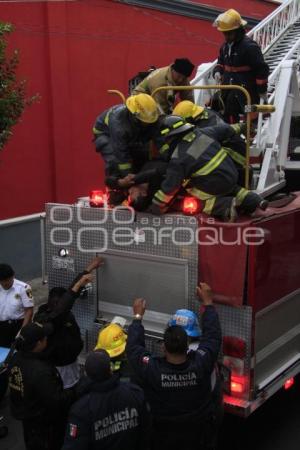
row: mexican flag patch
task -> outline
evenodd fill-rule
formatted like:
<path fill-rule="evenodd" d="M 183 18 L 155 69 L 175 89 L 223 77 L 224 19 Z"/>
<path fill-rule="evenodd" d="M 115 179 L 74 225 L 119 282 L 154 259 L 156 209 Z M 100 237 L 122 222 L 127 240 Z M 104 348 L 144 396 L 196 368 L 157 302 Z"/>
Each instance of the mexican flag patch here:
<path fill-rule="evenodd" d="M 78 429 L 77 425 L 73 424 L 70 424 L 70 431 L 69 433 L 71 437 L 75 438 L 77 437 L 77 433 Z"/>

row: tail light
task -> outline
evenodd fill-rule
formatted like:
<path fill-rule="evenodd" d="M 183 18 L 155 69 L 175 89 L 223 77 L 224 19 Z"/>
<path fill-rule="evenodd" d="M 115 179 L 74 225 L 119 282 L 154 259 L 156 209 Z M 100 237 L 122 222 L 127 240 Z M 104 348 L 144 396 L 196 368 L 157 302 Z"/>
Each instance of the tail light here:
<path fill-rule="evenodd" d="M 248 378 L 245 374 L 246 343 L 244 340 L 237 337 L 231 336 L 223 336 L 223 363 L 230 372 L 230 380 L 228 388 L 229 388 L 230 394 L 239 397 L 243 395 L 246 390 L 248 383 Z"/>
<path fill-rule="evenodd" d="M 106 194 L 101 190 L 94 190 L 90 192 L 89 198 L 89 202 L 91 207 L 103 207 L 106 201 Z"/>
<path fill-rule="evenodd" d="M 291 388 L 293 386 L 295 381 L 293 377 L 289 379 L 284 383 L 284 389 L 287 390 Z"/>
<path fill-rule="evenodd" d="M 201 207 L 199 200 L 194 197 L 185 197 L 183 201 L 183 204 L 182 209 L 184 214 L 191 215 L 198 213 L 200 210 L 200 205 Z"/>
<path fill-rule="evenodd" d="M 245 390 L 246 385 L 247 381 L 247 377 L 243 376 L 236 376 L 232 375 L 231 378 L 230 389 L 231 387 L 231 394 L 243 394 L 243 393 Z"/>

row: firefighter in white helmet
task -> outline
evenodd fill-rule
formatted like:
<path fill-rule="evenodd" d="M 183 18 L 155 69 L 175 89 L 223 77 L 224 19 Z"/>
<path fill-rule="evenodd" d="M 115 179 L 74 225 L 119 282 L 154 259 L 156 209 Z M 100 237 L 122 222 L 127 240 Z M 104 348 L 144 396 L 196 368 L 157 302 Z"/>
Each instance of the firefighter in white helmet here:
<path fill-rule="evenodd" d="M 217 84 L 234 84 L 243 86 L 249 91 L 251 98 L 251 102 L 255 104 L 259 103 L 260 97 L 267 101 L 267 92 L 269 69 L 268 65 L 265 61 L 260 48 L 258 44 L 246 35 L 245 27 L 247 23 L 235 9 L 229 9 L 217 17 L 213 25 L 224 35 L 225 41 L 220 49 L 217 66 L 215 67 L 213 72 L 215 80 Z M 246 103 L 246 97 L 241 91 L 227 90 L 223 90 L 221 95 L 225 105 L 224 117 L 227 122 L 234 123 L 239 121 L 240 115 L 244 114 L 244 107 Z"/>
<path fill-rule="evenodd" d="M 156 125 L 159 115 L 158 108 L 153 98 L 146 94 L 141 94 L 128 97 L 125 104 L 117 105 L 103 112 L 97 119 L 93 129 L 96 151 L 100 153 L 105 163 L 105 175 L 108 177 L 113 176 L 117 176 L 117 185 L 113 187 L 109 186 L 112 190 L 109 198 L 111 204 L 118 204 L 122 202 L 126 196 L 122 191 L 132 185 L 130 173 L 132 174 L 139 170 L 149 156 L 149 142 L 154 134 L 156 129 Z"/>

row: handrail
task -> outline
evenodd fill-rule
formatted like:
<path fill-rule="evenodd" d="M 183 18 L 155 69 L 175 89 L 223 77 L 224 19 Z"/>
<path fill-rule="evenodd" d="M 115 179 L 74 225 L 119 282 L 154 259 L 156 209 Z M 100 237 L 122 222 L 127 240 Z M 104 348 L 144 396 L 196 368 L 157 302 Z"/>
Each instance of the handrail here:
<path fill-rule="evenodd" d="M 27 223 L 32 222 L 43 217 L 45 217 L 45 213 L 43 212 L 38 213 L 29 215 L 22 216 L 9 219 L 0 220 L 0 228 L 5 227 L 12 225 L 15 225 L 23 223 Z"/>
<path fill-rule="evenodd" d="M 245 175 L 245 188 L 248 189 L 249 187 L 249 172 L 250 150 L 250 138 L 251 116 L 251 98 L 249 93 L 246 89 L 241 86 L 237 85 L 209 85 L 207 86 L 172 86 L 172 90 L 180 91 L 191 90 L 203 90 L 212 89 L 231 90 L 233 89 L 242 91 L 246 97 L 247 110 L 246 113 L 246 152 Z M 160 91 L 169 90 L 171 86 L 162 86 L 155 89 L 151 95 L 154 99 L 155 94 Z"/>
<path fill-rule="evenodd" d="M 122 100 L 122 101 L 125 105 L 126 100 L 124 95 L 121 91 L 117 90 L 113 90 L 111 89 L 107 91 L 110 94 L 115 94 L 119 96 Z"/>
<path fill-rule="evenodd" d="M 256 41 L 261 46 L 263 54 L 267 53 L 271 47 L 282 35 L 289 26 L 299 19 L 300 15 L 300 0 L 288 0 L 280 6 L 264 19 L 256 26 L 247 33 L 247 35 Z M 195 77 L 191 82 L 192 85 L 198 84 L 200 81 L 209 76 L 210 73 L 217 64 L 217 59 L 199 75 Z"/>

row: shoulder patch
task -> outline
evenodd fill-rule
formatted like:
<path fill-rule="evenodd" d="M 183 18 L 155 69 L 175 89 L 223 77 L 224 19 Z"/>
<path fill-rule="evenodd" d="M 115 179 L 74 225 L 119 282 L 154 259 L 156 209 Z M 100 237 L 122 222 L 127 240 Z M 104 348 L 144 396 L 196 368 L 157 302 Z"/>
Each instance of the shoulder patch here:
<path fill-rule="evenodd" d="M 26 293 L 28 298 L 31 299 L 33 298 L 32 290 L 29 288 L 27 290 L 26 288 Z"/>

